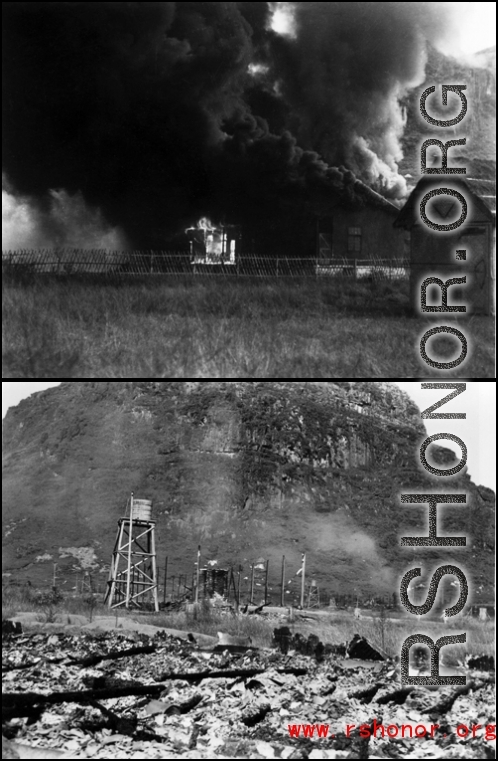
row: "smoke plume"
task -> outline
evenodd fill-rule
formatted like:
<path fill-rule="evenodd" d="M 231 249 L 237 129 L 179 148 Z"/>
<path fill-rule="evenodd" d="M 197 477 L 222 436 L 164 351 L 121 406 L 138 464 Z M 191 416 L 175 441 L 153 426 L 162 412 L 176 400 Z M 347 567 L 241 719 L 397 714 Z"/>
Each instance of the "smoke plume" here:
<path fill-rule="evenodd" d="M 87 212 L 103 230 L 122 229 L 131 247 L 153 247 L 203 215 L 245 223 L 258 219 L 275 220 L 307 214 L 313 205 L 354 194 L 354 175 L 392 198 L 401 196 L 407 189 L 397 172 L 403 123 L 398 99 L 423 79 L 425 41 L 435 42 L 448 31 L 443 3 L 383 3 L 137 2 L 6 2 L 2 8 L 4 87 L 3 170 L 13 189 L 6 199 L 11 220 L 23 220 L 42 246 L 41 214 L 48 214 L 48 222 L 61 213 L 71 224 L 72 207 L 78 219 Z M 29 216 L 25 198 L 31 198 L 34 217 Z"/>
<path fill-rule="evenodd" d="M 35 200 L 15 194 L 3 177 L 2 188 L 2 246 L 5 251 L 23 249 L 46 248 L 82 248 L 122 250 L 127 248 L 126 238 L 118 228 L 111 228 L 105 221 L 99 209 L 92 209 L 87 206 L 80 191 L 72 196 L 64 190 L 56 191 L 52 189 L 42 205 Z"/>

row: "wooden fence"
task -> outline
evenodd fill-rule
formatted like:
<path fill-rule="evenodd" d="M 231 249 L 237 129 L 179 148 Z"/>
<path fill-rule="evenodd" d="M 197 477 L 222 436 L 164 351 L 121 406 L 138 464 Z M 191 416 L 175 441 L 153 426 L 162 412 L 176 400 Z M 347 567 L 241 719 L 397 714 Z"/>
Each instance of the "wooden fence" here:
<path fill-rule="evenodd" d="M 216 264 L 203 262 L 186 252 L 149 250 L 139 251 L 110 251 L 102 249 L 43 249 L 2 251 L 2 274 L 31 272 L 36 273 L 51 273 L 60 275 L 89 274 L 135 276 L 151 275 L 221 277 L 296 278 L 310 278 L 344 277 L 355 279 L 371 278 L 376 279 L 407 279 L 409 274 L 409 259 L 397 259 L 377 258 L 357 259 L 337 258 L 333 259 L 299 258 L 247 255 L 240 256 L 234 263 L 222 262 Z"/>

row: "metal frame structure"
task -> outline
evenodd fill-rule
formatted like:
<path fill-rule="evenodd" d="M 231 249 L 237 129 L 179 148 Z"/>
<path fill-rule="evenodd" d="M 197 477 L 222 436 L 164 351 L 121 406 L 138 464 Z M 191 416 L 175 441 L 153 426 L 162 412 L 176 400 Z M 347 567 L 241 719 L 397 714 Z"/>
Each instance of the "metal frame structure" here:
<path fill-rule="evenodd" d="M 307 608 L 309 609 L 316 608 L 320 608 L 320 597 L 319 588 L 315 580 L 311 580 L 309 587 L 308 593 Z"/>
<path fill-rule="evenodd" d="M 129 517 L 119 518 L 117 535 L 114 548 L 105 600 L 110 608 L 125 607 L 140 607 L 140 603 L 145 600 L 148 596 L 152 596 L 155 612 L 159 612 L 158 593 L 158 583 L 155 544 L 155 521 L 138 519 L 133 519 L 133 496 L 132 494 Z"/>

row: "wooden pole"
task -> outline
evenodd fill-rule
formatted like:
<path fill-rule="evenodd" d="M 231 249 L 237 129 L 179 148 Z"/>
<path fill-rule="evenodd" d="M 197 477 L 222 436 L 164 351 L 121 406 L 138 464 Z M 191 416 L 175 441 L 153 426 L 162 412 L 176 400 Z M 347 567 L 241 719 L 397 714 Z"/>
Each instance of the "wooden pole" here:
<path fill-rule="evenodd" d="M 128 608 L 130 599 L 131 571 L 132 547 L 133 521 L 133 511 L 134 495 L 132 491 L 131 496 L 130 514 L 129 525 L 128 548 L 127 580 L 126 595 L 125 607 Z"/>
<path fill-rule="evenodd" d="M 269 565 L 269 560 L 267 560 L 266 563 L 265 587 L 265 605 L 269 604 L 268 603 L 268 585 Z"/>
<path fill-rule="evenodd" d="M 254 564 L 252 564 L 251 569 L 251 576 L 250 597 L 250 602 L 251 606 L 253 604 L 254 588 Z"/>
<path fill-rule="evenodd" d="M 285 607 L 285 569 L 286 565 L 285 554 L 282 558 L 282 565 L 281 588 L 281 607 Z"/>
<path fill-rule="evenodd" d="M 158 591 L 158 573 L 156 559 L 155 536 L 155 532 L 154 525 L 153 523 L 148 535 L 150 539 L 150 549 L 152 556 L 151 562 L 152 568 L 152 576 L 153 584 L 152 593 L 154 605 L 155 612 L 159 612 Z"/>
<path fill-rule="evenodd" d="M 196 578 L 195 602 L 196 603 L 198 603 L 199 593 L 200 570 L 201 551 L 201 547 L 202 546 L 198 545 L 197 559 Z"/>
<path fill-rule="evenodd" d="M 168 556 L 166 556 L 165 561 L 164 582 L 163 602 L 164 606 L 166 604 L 167 584 L 168 561 Z"/>
<path fill-rule="evenodd" d="M 301 584 L 301 598 L 300 605 L 301 609 L 304 609 L 305 584 L 306 562 L 306 554 L 302 554 L 302 562 L 301 577 L 302 575 Z"/>
<path fill-rule="evenodd" d="M 237 592 L 237 612 L 240 605 L 240 593 L 241 573 L 241 566 L 239 565 L 238 571 Z"/>

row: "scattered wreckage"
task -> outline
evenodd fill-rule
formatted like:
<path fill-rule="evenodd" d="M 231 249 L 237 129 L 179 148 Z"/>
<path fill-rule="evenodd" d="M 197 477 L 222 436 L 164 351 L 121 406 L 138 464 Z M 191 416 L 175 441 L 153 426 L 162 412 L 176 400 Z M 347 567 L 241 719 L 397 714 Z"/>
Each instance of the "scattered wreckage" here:
<path fill-rule="evenodd" d="M 296 758 L 492 758 L 494 744 L 481 733 L 461 738 L 455 729 L 465 723 L 488 727 L 494 724 L 494 661 L 470 658 L 468 688 L 401 688 L 399 666 L 358 635 L 343 645 L 322 644 L 316 635 L 293 634 L 288 627 L 275 628 L 273 648 L 258 649 L 245 639 L 220 634 L 209 643 L 194 634 L 181 639 L 161 632 L 152 637 L 139 632 L 117 630 L 74 633 L 47 632 L 27 634 L 7 628 L 3 635 L 3 758 Z M 433 734 L 421 737 L 362 736 L 362 727 L 375 727 L 374 722 L 410 728 L 439 727 Z M 313 727 L 331 727 L 327 737 L 315 734 Z"/>

